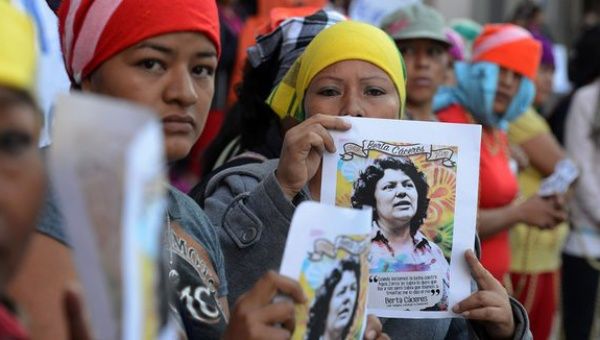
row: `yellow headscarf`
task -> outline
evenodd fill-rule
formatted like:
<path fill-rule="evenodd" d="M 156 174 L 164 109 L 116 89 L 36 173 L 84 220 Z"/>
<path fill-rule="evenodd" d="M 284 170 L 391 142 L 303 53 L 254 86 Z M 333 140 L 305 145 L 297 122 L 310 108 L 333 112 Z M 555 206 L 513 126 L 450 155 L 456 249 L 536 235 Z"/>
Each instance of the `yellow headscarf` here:
<path fill-rule="evenodd" d="M 20 11 L 4 0 L 0 0 L 0 85 L 6 86 L 16 89 L 26 91 L 33 96 L 36 74 L 36 62 L 35 33 L 33 24 L 25 13 Z"/>
<path fill-rule="evenodd" d="M 304 94 L 313 78 L 323 69 L 337 62 L 348 60 L 360 60 L 369 62 L 386 72 L 395 85 L 401 101 L 400 119 L 403 113 L 406 94 L 405 84 L 406 78 L 406 72 L 403 60 L 394 43 L 385 32 L 374 26 L 354 21 L 344 21 L 336 24 L 324 30 L 316 36 L 303 53 L 295 62 L 279 84 L 274 88 L 267 100 L 267 104 L 282 118 L 290 116 L 300 121 L 306 119 L 303 104 Z"/>

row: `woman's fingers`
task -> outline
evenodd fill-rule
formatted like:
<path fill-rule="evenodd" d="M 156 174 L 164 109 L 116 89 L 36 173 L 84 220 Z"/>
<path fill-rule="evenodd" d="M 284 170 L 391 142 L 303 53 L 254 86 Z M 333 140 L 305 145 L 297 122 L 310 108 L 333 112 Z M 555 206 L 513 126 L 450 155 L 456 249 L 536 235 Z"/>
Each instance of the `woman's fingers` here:
<path fill-rule="evenodd" d="M 323 153 L 328 152 L 332 153 L 336 151 L 335 145 L 332 136 L 328 130 L 346 130 L 350 128 L 350 124 L 338 117 L 323 115 L 317 115 L 310 118 L 291 129 L 286 133 L 278 166 L 275 174 L 278 182 L 285 196 L 291 200 L 306 184 L 314 176 L 318 169 Z"/>
<path fill-rule="evenodd" d="M 71 286 L 66 289 L 64 297 L 64 308 L 68 325 L 69 339 L 85 340 L 92 339 L 91 331 L 85 317 L 86 314 L 84 310 L 82 294 L 80 287 L 75 286 Z"/>
<path fill-rule="evenodd" d="M 472 250 L 467 250 L 465 254 L 465 258 L 471 270 L 472 276 L 477 283 L 480 290 L 497 290 L 498 288 L 503 289 L 499 282 L 495 279 L 491 273 L 485 269 L 475 255 Z"/>
<path fill-rule="evenodd" d="M 374 340 L 379 339 L 382 334 L 382 325 L 379 319 L 374 315 L 368 315 L 367 318 L 367 323 L 364 335 L 364 339 L 367 340 Z"/>
<path fill-rule="evenodd" d="M 351 124 L 345 120 L 339 117 L 328 115 L 318 114 L 310 117 L 307 121 L 310 124 L 318 123 L 327 129 L 343 131 L 347 130 L 351 128 Z"/>
<path fill-rule="evenodd" d="M 300 285 L 296 281 L 271 271 L 259 279 L 252 289 L 240 297 L 232 314 L 232 318 L 225 335 L 225 339 L 236 339 L 241 337 L 251 339 L 261 339 L 267 334 L 270 339 L 289 339 L 295 327 L 294 303 L 304 303 L 306 299 Z M 273 299 L 280 294 L 286 296 L 275 303 Z"/>
<path fill-rule="evenodd" d="M 325 128 L 325 127 L 319 124 L 315 124 L 314 126 L 313 124 L 313 133 L 317 134 L 319 137 L 321 141 L 321 145 L 323 145 L 325 150 L 326 150 L 331 153 L 337 152 L 336 151 L 334 141 L 331 135 Z"/>
<path fill-rule="evenodd" d="M 294 304 L 289 301 L 281 301 L 279 302 L 272 303 L 256 311 L 254 316 L 260 323 L 268 325 L 281 325 L 291 333 L 293 333 L 295 326 L 295 313 Z"/>
<path fill-rule="evenodd" d="M 502 305 L 504 301 L 499 301 L 498 297 L 496 292 L 482 290 L 474 293 L 454 306 L 453 309 L 454 312 L 460 314 L 477 309 L 481 308 L 490 307 L 497 307 Z"/>
<path fill-rule="evenodd" d="M 333 139 L 329 131 L 327 130 L 346 130 L 351 127 L 349 124 L 339 117 L 323 115 L 316 115 L 318 116 L 312 117 L 303 124 L 299 125 L 296 131 L 294 131 L 294 139 L 290 140 L 291 143 L 295 145 L 302 145 L 309 140 L 306 139 L 307 135 L 315 134 L 320 137 L 320 139 L 310 138 L 310 144 L 319 148 L 322 154 L 323 149 L 320 147 L 324 145 L 324 149 L 332 153 L 336 151 Z"/>
<path fill-rule="evenodd" d="M 282 275 L 278 274 L 273 271 L 269 271 L 263 276 L 247 294 L 245 298 L 248 304 L 258 307 L 270 304 L 274 297 L 279 293 L 289 296 L 296 303 L 304 303 L 306 299 L 301 287 L 298 282 Z"/>
<path fill-rule="evenodd" d="M 493 322 L 502 322 L 506 321 L 502 318 L 497 317 L 502 314 L 502 307 L 482 307 L 480 308 L 473 309 L 471 310 L 465 311 L 461 314 L 466 318 L 471 320 L 475 320 Z"/>
<path fill-rule="evenodd" d="M 469 319 L 473 319 L 485 321 L 484 325 L 490 336 L 501 338 L 510 337 L 514 332 L 514 323 L 511 306 L 507 292 L 497 280 L 484 268 L 471 250 L 468 250 L 465 254 L 465 258 L 471 270 L 473 277 L 477 283 L 480 290 L 474 293 L 470 296 L 453 307 L 453 311 L 462 315 Z"/>

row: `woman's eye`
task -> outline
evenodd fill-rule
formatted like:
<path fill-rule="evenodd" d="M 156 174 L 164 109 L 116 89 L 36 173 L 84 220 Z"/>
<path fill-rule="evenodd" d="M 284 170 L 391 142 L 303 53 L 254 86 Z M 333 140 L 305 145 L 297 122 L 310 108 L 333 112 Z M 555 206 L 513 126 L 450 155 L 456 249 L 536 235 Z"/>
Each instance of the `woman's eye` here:
<path fill-rule="evenodd" d="M 200 65 L 198 66 L 193 67 L 192 72 L 196 77 L 208 77 L 213 76 L 215 72 L 214 68 L 207 66 L 202 65 L 201 67 Z"/>
<path fill-rule="evenodd" d="M 432 57 L 438 57 L 442 55 L 443 51 L 441 47 L 435 46 L 437 47 L 431 47 L 428 51 L 429 56 Z"/>
<path fill-rule="evenodd" d="M 334 89 L 323 89 L 318 92 L 318 94 L 324 96 L 331 97 L 339 95 L 339 91 L 338 91 Z"/>
<path fill-rule="evenodd" d="M 365 94 L 371 96 L 380 96 L 385 94 L 385 91 L 382 90 L 378 88 L 369 88 L 365 90 Z"/>
<path fill-rule="evenodd" d="M 2 152 L 11 155 L 18 155 L 24 152 L 32 146 L 33 142 L 33 138 L 29 135 L 25 133 L 17 131 L 7 131 L 0 134 L 0 152 Z"/>
<path fill-rule="evenodd" d="M 414 54 L 414 49 L 410 47 L 406 46 L 402 46 L 398 48 L 400 49 L 399 50 L 402 55 L 405 56 Z"/>
<path fill-rule="evenodd" d="M 146 70 L 153 72 L 159 72 L 165 69 L 164 64 L 159 61 L 155 59 L 146 59 L 139 62 L 138 65 L 139 66 Z"/>

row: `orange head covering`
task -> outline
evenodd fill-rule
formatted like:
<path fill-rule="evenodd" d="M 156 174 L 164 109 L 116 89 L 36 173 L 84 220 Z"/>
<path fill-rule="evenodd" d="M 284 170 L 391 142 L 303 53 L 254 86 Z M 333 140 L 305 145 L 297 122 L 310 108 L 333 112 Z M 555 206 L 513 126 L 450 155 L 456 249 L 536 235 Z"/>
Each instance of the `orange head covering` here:
<path fill-rule="evenodd" d="M 535 40 L 529 32 L 518 26 L 511 24 L 489 24 L 484 26 L 483 31 L 476 39 L 473 46 L 472 62 L 488 62 L 493 63 L 514 71 L 532 80 L 536 78 L 538 68 L 541 54 L 541 46 L 539 42 Z"/>
<path fill-rule="evenodd" d="M 187 31 L 200 32 L 211 40 L 220 55 L 220 38 L 218 13 L 215 0 L 104 0 L 100 1 L 88 0 L 64 0 L 58 11 L 60 39 L 67 71 L 72 81 L 78 84 L 105 61 L 125 49 L 141 41 L 158 35 L 176 32 Z"/>

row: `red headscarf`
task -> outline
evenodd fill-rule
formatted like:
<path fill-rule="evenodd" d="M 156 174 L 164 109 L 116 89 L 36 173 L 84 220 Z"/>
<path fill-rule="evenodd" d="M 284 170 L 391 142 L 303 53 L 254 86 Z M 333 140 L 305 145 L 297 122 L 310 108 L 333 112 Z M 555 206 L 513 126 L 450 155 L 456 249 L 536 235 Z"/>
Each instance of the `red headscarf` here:
<path fill-rule="evenodd" d="M 541 44 L 535 40 L 529 32 L 518 26 L 511 24 L 489 24 L 484 26 L 483 31 L 476 39 L 473 46 L 473 55 L 472 59 L 474 62 L 483 61 L 494 63 L 519 73 L 527 77 L 532 80 L 536 78 L 538 68 L 541 54 Z"/>
<path fill-rule="evenodd" d="M 64 0 L 58 11 L 60 39 L 66 68 L 72 82 L 78 84 L 105 61 L 121 51 L 145 39 L 162 34 L 184 31 L 191 31 L 203 33 L 215 46 L 220 56 L 220 38 L 218 12 L 215 0 Z"/>

